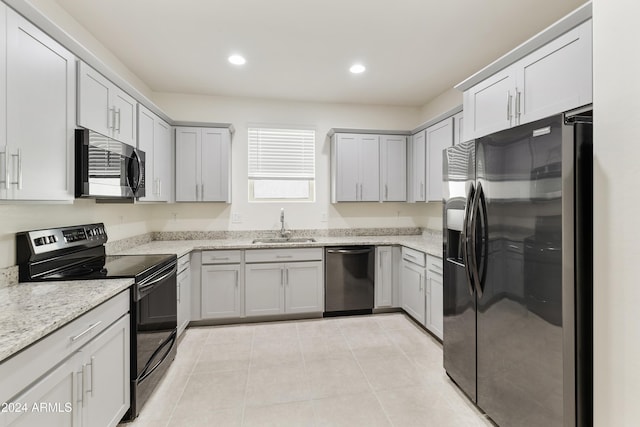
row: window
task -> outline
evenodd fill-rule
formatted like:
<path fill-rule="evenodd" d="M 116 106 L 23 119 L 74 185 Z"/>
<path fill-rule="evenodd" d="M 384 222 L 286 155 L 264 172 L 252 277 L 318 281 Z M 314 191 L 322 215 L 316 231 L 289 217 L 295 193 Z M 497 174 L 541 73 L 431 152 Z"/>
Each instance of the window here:
<path fill-rule="evenodd" d="M 315 130 L 303 129 L 255 128 L 248 128 L 249 147 L 248 151 L 249 159 L 248 176 L 250 201 L 315 201 Z"/>

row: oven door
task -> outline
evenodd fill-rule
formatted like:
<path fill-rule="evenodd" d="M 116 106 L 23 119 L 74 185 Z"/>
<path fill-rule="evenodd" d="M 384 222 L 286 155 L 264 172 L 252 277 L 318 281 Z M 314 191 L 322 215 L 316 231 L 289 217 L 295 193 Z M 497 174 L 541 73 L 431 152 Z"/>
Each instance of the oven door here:
<path fill-rule="evenodd" d="M 132 324 L 132 331 L 135 327 L 135 335 L 132 333 L 132 357 L 131 363 L 132 381 L 132 412 L 137 415 L 141 408 L 165 373 L 175 357 L 177 344 L 177 325 L 176 262 L 174 261 L 147 278 L 137 283 L 134 291 L 132 308 L 135 312 L 135 325 Z"/>

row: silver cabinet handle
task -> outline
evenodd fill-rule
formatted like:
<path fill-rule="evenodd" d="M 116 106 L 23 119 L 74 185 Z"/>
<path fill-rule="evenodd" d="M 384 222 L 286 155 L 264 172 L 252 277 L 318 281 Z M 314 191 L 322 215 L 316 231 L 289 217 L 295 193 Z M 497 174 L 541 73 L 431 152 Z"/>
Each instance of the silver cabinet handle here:
<path fill-rule="evenodd" d="M 516 117 L 519 124 L 519 122 L 521 115 L 521 93 L 516 87 L 516 98 L 515 103 Z"/>
<path fill-rule="evenodd" d="M 356 192 L 355 199 L 357 200 L 359 199 L 358 194 L 358 192 L 359 186 L 357 182 L 355 185 Z"/>
<path fill-rule="evenodd" d="M 119 134 L 121 130 L 121 110 L 119 107 L 115 113 L 117 116 L 117 126 L 116 130 Z"/>
<path fill-rule="evenodd" d="M 78 372 L 74 371 L 72 374 L 72 380 L 77 387 L 77 389 L 79 392 L 77 395 L 76 403 L 80 404 L 84 407 L 84 395 L 83 384 L 82 371 Z"/>
<path fill-rule="evenodd" d="M 288 259 L 294 257 L 291 255 L 276 255 L 276 258 L 283 259 Z"/>
<path fill-rule="evenodd" d="M 424 182 L 421 182 L 420 185 L 420 198 L 424 198 Z"/>
<path fill-rule="evenodd" d="M 82 404 L 83 408 L 86 404 L 86 400 L 84 396 L 85 392 L 85 387 L 86 375 L 85 370 L 86 372 L 86 364 L 83 364 L 80 372 L 81 376 L 79 381 L 80 383 L 80 398 L 82 402 Z"/>
<path fill-rule="evenodd" d="M 89 376 L 90 382 L 90 388 L 86 391 L 89 392 L 91 397 L 93 397 L 94 393 L 95 386 L 94 381 L 94 377 L 95 361 L 95 357 L 92 356 L 90 359 L 92 361 L 89 363 L 90 369 L 90 378 Z"/>
<path fill-rule="evenodd" d="M 181 285 L 179 281 L 177 284 L 177 300 L 178 304 L 180 303 L 181 299 Z"/>
<path fill-rule="evenodd" d="M 228 260 L 231 258 L 229 257 L 216 257 L 214 256 L 210 259 L 215 260 Z"/>
<path fill-rule="evenodd" d="M 360 199 L 362 202 L 363 198 L 363 184 L 360 184 Z"/>
<path fill-rule="evenodd" d="M 239 285 L 239 271 L 237 270 L 235 270 L 235 285 L 237 289 Z"/>
<path fill-rule="evenodd" d="M 281 286 L 284 286 L 284 268 L 281 268 Z"/>
<path fill-rule="evenodd" d="M 71 342 L 75 342 L 76 341 L 94 329 L 102 323 L 102 321 L 99 321 L 95 323 L 89 326 L 89 327 L 79 334 L 75 336 L 70 338 Z"/>
<path fill-rule="evenodd" d="M 5 189 L 9 189 L 10 181 L 9 159 L 8 147 L 6 144 L 4 147 L 4 154 L 5 176 L 4 185 Z"/>
<path fill-rule="evenodd" d="M 111 108 L 109 108 L 107 118 L 107 128 L 110 129 L 114 129 L 115 115 L 115 107 Z"/>
<path fill-rule="evenodd" d="M 195 198 L 197 202 L 199 199 L 199 184 L 195 184 L 195 192 L 196 190 Z"/>
<path fill-rule="evenodd" d="M 285 269 L 285 282 L 288 287 L 289 284 L 289 278 L 288 269 L 289 268 Z"/>
<path fill-rule="evenodd" d="M 421 274 L 419 274 L 419 291 L 422 292 L 423 288 L 423 275 Z"/>
<path fill-rule="evenodd" d="M 201 201 L 204 201 L 204 184 L 205 183 L 201 184 Z"/>
<path fill-rule="evenodd" d="M 510 121 L 512 116 L 512 106 L 511 104 L 512 96 L 510 92 L 510 90 L 507 94 L 507 121 Z"/>
<path fill-rule="evenodd" d="M 389 185 L 385 184 L 385 200 L 388 200 L 388 186 Z"/>

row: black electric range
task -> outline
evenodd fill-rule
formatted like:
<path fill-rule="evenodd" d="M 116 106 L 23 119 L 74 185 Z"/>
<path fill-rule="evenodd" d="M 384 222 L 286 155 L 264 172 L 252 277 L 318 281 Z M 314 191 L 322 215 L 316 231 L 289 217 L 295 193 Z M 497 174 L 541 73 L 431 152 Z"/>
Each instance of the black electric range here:
<path fill-rule="evenodd" d="M 131 402 L 130 409 L 125 418 L 130 420 L 137 416 L 142 406 L 165 373 L 176 355 L 177 323 L 177 298 L 176 291 L 177 255 L 106 255 L 105 245 L 108 237 L 103 223 L 83 225 L 27 231 L 16 234 L 17 255 L 20 282 L 133 278 L 134 284 L 131 289 L 130 319 L 131 353 L 130 361 L 131 383 Z"/>

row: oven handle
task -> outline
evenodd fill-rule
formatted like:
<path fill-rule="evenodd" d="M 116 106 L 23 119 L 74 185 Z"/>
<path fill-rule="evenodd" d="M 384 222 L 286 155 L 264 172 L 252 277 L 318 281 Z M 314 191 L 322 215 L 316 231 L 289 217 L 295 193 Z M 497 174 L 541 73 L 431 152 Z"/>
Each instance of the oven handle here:
<path fill-rule="evenodd" d="M 178 331 L 174 330 L 168 339 L 160 346 L 156 349 L 145 366 L 136 382 L 141 382 L 154 372 L 166 359 L 168 357 L 175 345 Z M 169 344 L 170 342 L 170 346 L 160 360 L 151 368 L 149 367 L 152 361 L 161 350 Z"/>
<path fill-rule="evenodd" d="M 144 282 L 139 283 L 139 288 L 140 290 L 148 288 L 150 286 L 156 285 L 158 283 L 162 281 L 171 275 L 177 273 L 177 265 L 175 264 L 174 263 L 170 271 L 157 278 L 152 277 L 153 280 L 152 280 L 148 282 L 142 281 Z"/>

